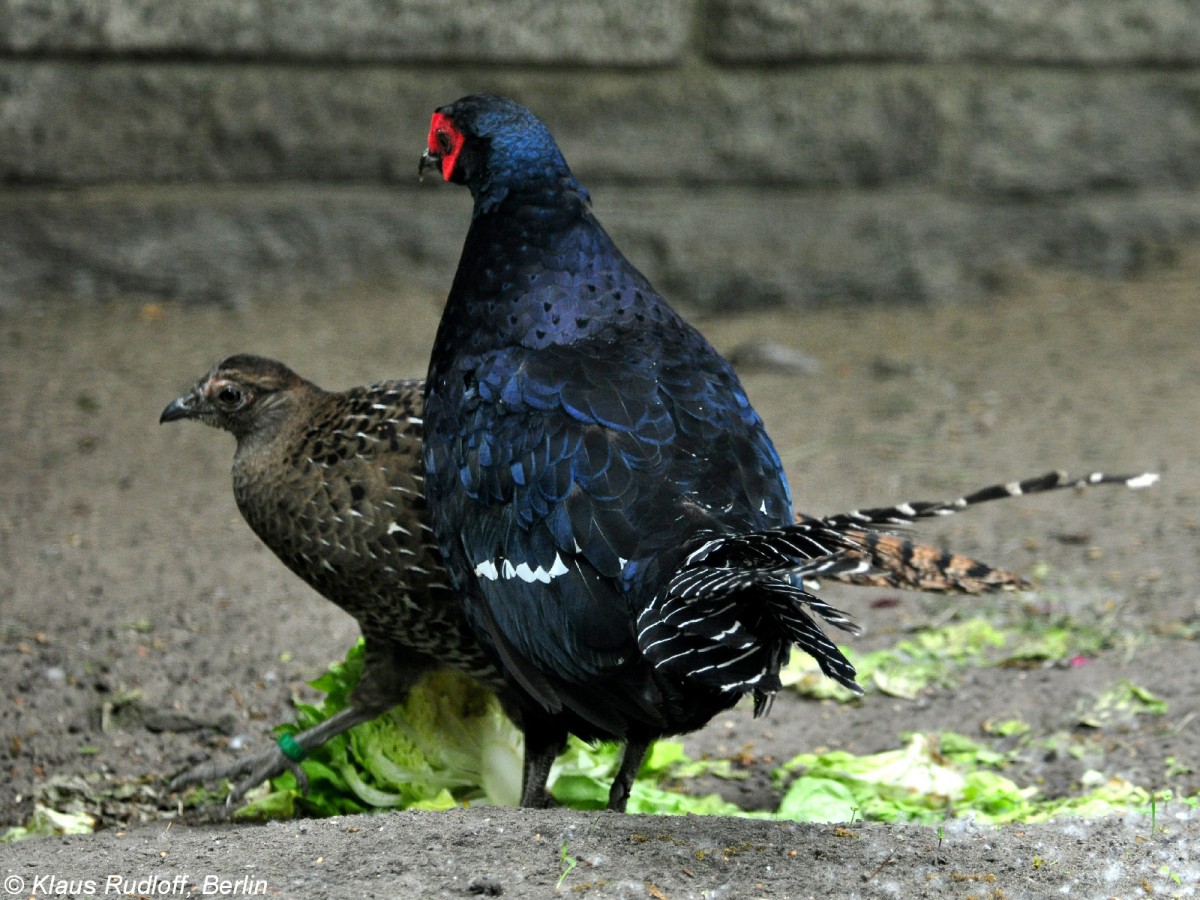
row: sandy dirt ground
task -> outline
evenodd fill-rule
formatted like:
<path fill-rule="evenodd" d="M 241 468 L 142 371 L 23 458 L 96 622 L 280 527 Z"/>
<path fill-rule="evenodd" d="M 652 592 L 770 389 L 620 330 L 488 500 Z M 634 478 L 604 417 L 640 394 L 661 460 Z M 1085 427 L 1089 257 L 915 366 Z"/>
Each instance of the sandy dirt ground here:
<path fill-rule="evenodd" d="M 232 438 L 191 423 L 158 427 L 160 409 L 224 354 L 245 350 L 276 356 L 327 388 L 423 373 L 441 298 L 416 291 L 402 298 L 364 291 L 323 301 L 281 300 L 236 310 L 122 303 L 101 307 L 47 304 L 0 312 L 0 826 L 24 821 L 45 785 L 71 776 L 133 786 L 98 834 L 0 844 L 0 874 L 7 897 L 263 894 L 302 897 L 545 897 L 555 893 L 605 897 L 1083 897 L 1194 896 L 1200 876 L 1200 819 L 1181 802 L 1158 808 L 1156 833 L 1146 816 L 991 828 L 955 819 L 944 826 L 826 825 L 488 809 L 242 825 L 177 815 L 163 779 L 194 762 L 263 747 L 306 684 L 356 638 L 354 623 L 295 580 L 255 541 L 234 507 L 228 478 Z M 987 305 L 936 309 L 887 308 L 758 314 L 698 322 L 722 351 L 769 339 L 808 354 L 818 366 L 810 373 L 746 367 L 743 377 L 785 460 L 799 509 L 816 514 L 907 499 L 941 499 L 984 484 L 1054 469 L 1162 472 L 1162 483 L 1149 491 L 1108 490 L 1012 500 L 919 528 L 920 537 L 1022 572 L 1044 572 L 1037 592 L 984 599 L 952 599 L 831 586 L 826 595 L 866 627 L 861 648 L 887 647 L 919 625 L 1004 606 L 1030 617 L 1071 617 L 1119 637 L 1086 666 L 966 670 L 955 684 L 908 702 L 874 693 L 853 706 L 782 696 L 764 721 L 738 708 L 686 740 L 691 754 L 740 755 L 759 777 L 714 786 L 744 805 L 772 803 L 767 764 L 821 747 L 868 752 L 894 747 L 905 730 L 955 730 L 982 740 L 985 721 L 1022 717 L 1039 734 L 1068 733 L 1080 753 L 1025 753 L 1009 776 L 1053 794 L 1070 792 L 1088 768 L 1186 796 L 1200 788 L 1200 559 L 1200 305 L 1196 299 L 1200 254 L 1184 254 L 1175 266 L 1125 284 L 1029 272 Z M 1082 730 L 1078 711 L 1121 678 L 1148 687 L 1169 704 L 1169 714 Z"/>

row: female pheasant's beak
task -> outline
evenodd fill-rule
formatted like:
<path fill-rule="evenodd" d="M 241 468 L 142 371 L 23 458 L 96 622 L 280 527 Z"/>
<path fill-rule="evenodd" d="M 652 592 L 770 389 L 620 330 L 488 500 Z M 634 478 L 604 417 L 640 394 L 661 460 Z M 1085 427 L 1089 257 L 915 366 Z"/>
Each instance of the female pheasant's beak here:
<path fill-rule="evenodd" d="M 434 167 L 440 174 L 441 170 L 441 163 L 442 159 L 440 155 L 435 153 L 428 149 L 426 149 L 420 158 L 418 168 L 419 179 L 423 180 L 425 168 Z"/>
<path fill-rule="evenodd" d="M 160 416 L 160 424 L 190 418 L 196 418 L 198 414 L 197 405 L 199 398 L 195 390 L 173 400 L 162 412 Z"/>

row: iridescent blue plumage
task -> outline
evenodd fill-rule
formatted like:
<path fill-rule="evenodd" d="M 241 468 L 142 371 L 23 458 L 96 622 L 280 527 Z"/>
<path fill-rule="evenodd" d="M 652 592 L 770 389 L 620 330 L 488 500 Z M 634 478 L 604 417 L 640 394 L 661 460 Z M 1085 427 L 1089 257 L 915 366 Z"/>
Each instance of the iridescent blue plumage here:
<path fill-rule="evenodd" d="M 802 526 L 821 538 L 802 546 L 791 533 L 791 501 L 779 457 L 731 367 L 698 332 L 679 317 L 611 242 L 543 124 L 511 100 L 476 94 L 435 113 L 427 159 L 470 188 L 475 202 L 472 220 L 432 354 L 425 405 L 427 489 L 434 529 L 474 630 L 527 700 L 521 713 L 530 757 L 525 802 L 538 802 L 548 761 L 569 730 L 584 736 L 627 739 L 627 762 L 614 785 L 611 805 L 621 807 L 641 754 L 652 737 L 695 728 L 748 692 L 763 702 L 778 685 L 777 671 L 793 641 L 805 645 L 838 680 L 853 683 L 853 670 L 802 609 L 805 605 L 839 625 L 845 621 L 796 586 L 795 571 L 815 557 L 814 566 L 834 565 L 849 542 L 816 526 Z M 721 536 L 757 535 L 738 550 L 787 539 L 788 565 L 741 569 L 733 555 L 715 569 Z"/>

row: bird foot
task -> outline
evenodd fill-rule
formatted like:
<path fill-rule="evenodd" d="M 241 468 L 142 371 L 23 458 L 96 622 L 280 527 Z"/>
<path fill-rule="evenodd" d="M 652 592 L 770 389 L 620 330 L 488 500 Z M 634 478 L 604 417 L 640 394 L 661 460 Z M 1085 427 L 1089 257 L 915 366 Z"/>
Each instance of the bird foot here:
<path fill-rule="evenodd" d="M 224 804 L 227 810 L 232 808 L 251 790 L 266 781 L 286 771 L 292 772 L 302 793 L 307 794 L 309 787 L 308 777 L 299 763 L 286 756 L 277 744 L 264 752 L 227 763 L 204 763 L 175 776 L 167 786 L 168 791 L 175 792 L 191 785 L 223 781 L 231 781 L 231 787 Z"/>

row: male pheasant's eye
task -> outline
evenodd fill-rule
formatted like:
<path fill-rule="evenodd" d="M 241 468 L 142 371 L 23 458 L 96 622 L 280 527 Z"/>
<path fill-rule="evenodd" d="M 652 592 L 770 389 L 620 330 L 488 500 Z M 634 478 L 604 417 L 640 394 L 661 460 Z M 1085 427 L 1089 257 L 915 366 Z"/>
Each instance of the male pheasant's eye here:
<path fill-rule="evenodd" d="M 439 150 L 443 154 L 450 154 L 453 148 L 453 142 L 449 132 L 443 129 L 436 130 L 436 138 Z"/>

